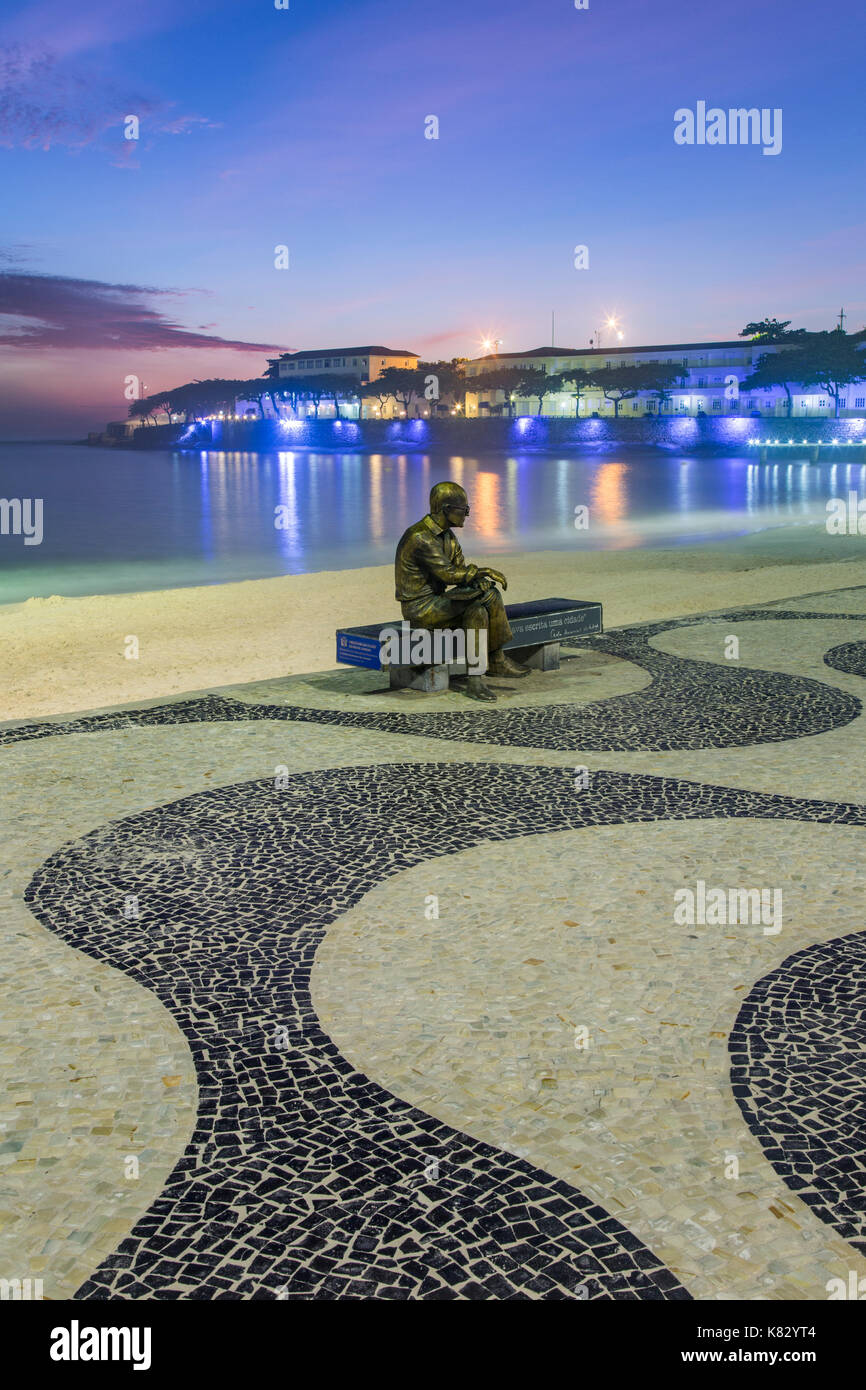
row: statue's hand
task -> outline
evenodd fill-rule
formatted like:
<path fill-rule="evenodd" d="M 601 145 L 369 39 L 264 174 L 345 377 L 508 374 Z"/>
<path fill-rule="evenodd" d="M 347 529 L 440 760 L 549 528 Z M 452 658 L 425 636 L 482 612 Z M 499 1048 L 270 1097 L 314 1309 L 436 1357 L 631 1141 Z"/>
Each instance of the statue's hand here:
<path fill-rule="evenodd" d="M 487 578 L 491 581 L 500 585 L 505 591 L 507 588 L 507 581 L 504 575 L 500 572 L 491 568 L 484 568 L 478 572 Z"/>

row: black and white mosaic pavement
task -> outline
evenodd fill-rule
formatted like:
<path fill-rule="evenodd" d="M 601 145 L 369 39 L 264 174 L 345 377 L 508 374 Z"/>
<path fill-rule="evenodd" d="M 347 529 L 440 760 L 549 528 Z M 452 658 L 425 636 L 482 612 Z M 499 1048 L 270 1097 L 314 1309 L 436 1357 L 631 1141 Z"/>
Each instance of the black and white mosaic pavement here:
<path fill-rule="evenodd" d="M 861 1253 L 866 1255 L 866 1089 L 863 1064 L 866 1053 L 866 933 L 858 933 L 798 951 L 756 984 L 744 1002 L 729 1040 L 732 1088 L 749 1127 L 762 1144 L 767 1159 L 796 1195 Z"/>
<path fill-rule="evenodd" d="M 188 1039 L 198 1074 L 200 1101 L 196 1132 L 158 1199 L 115 1252 L 77 1292 L 80 1298 L 497 1299 L 684 1299 L 688 1292 L 643 1243 L 583 1194 L 522 1160 L 469 1137 L 410 1106 L 352 1068 L 320 1027 L 308 990 L 313 956 L 326 926 L 386 877 L 447 851 L 437 826 L 460 824 L 460 847 L 563 829 L 658 820 L 761 817 L 866 826 L 866 807 L 762 794 L 649 776 L 596 771 L 587 792 L 575 791 L 571 769 L 473 763 L 352 767 L 295 776 L 284 791 L 267 781 L 215 789 L 106 826 L 65 847 L 44 864 L 30 884 L 26 901 L 39 920 L 73 947 L 130 975 L 162 999 Z M 123 916 L 130 895 L 137 903 L 138 920 Z"/>
<path fill-rule="evenodd" d="M 836 646 L 826 653 L 823 659 L 828 666 L 846 673 L 866 677 L 866 641 L 856 641 Z"/>
<path fill-rule="evenodd" d="M 489 711 L 467 701 L 465 711 L 429 713 L 372 713 L 251 703 L 215 696 L 60 722 L 44 721 L 0 730 L 0 745 L 54 735 L 147 725 L 205 721 L 289 720 L 494 745 L 541 748 L 579 752 L 669 751 L 735 747 L 778 742 L 813 735 L 844 726 L 859 716 L 863 707 L 856 697 L 813 679 L 726 666 L 678 657 L 652 648 L 650 639 L 662 632 L 707 621 L 701 615 L 617 630 L 585 641 L 651 672 L 652 683 L 638 692 L 582 705 L 561 704 Z M 793 621 L 864 616 L 859 615 L 745 609 L 713 616 L 719 623 L 748 619 Z"/>

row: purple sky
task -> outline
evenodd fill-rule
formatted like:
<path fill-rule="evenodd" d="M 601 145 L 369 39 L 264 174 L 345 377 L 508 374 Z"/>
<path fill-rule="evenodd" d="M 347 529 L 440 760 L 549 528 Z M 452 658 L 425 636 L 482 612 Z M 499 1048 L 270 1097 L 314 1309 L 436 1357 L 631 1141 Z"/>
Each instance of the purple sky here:
<path fill-rule="evenodd" d="M 809 328 L 830 327 L 844 303 L 850 329 L 865 325 L 861 4 L 842 0 L 826 13 L 800 0 L 734 0 L 716 7 L 661 0 L 595 0 L 582 12 L 569 0 L 443 0 L 437 7 L 386 0 L 291 0 L 287 11 L 266 0 L 154 0 L 126 7 L 113 0 L 8 0 L 0 26 L 0 159 L 3 167 L 4 241 L 0 249 L 0 438 L 77 435 L 127 414 L 124 379 L 136 374 L 150 391 L 196 377 L 258 375 L 270 349 L 374 342 L 413 349 L 425 357 L 478 354 L 484 333 L 517 350 L 550 342 L 550 310 L 556 310 L 556 344 L 583 347 L 609 311 L 620 314 L 627 344 L 735 336 L 747 320 L 773 314 Z M 674 111 L 698 103 L 783 110 L 782 153 L 766 157 L 759 146 L 675 145 Z M 289 246 L 290 270 L 274 269 L 274 247 Z M 590 269 L 574 270 L 576 244 L 589 246 Z M 138 116 L 140 139 L 124 140 L 124 120 Z M 439 140 L 424 139 L 426 116 L 439 118 Z"/>

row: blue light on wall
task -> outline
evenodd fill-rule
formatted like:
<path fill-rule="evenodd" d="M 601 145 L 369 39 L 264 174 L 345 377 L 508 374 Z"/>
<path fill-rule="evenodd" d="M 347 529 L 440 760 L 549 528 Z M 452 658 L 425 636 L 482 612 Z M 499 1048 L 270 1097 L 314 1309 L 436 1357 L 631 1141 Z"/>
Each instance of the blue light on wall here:
<path fill-rule="evenodd" d="M 529 416 L 518 416 L 512 423 L 510 433 L 512 440 L 518 440 L 523 443 L 543 444 L 549 438 L 549 426 L 547 421 L 541 417 Z"/>
<path fill-rule="evenodd" d="M 670 421 L 671 433 L 672 437 L 679 442 L 685 439 L 693 439 L 698 433 L 698 422 L 694 417 L 675 417 Z"/>

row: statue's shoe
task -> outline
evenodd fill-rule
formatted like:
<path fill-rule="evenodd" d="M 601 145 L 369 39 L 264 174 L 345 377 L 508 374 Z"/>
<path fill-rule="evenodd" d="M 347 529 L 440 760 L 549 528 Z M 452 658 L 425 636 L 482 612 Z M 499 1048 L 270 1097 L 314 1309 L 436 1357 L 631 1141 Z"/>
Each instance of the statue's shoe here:
<path fill-rule="evenodd" d="M 497 698 L 496 694 L 486 684 L 481 677 L 476 676 L 467 678 L 465 693 L 471 698 L 477 700 L 487 702 L 496 702 Z"/>
<path fill-rule="evenodd" d="M 519 678 L 531 675 L 531 669 L 519 663 L 503 652 L 495 659 L 490 662 L 487 674 L 491 676 Z"/>

